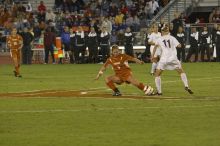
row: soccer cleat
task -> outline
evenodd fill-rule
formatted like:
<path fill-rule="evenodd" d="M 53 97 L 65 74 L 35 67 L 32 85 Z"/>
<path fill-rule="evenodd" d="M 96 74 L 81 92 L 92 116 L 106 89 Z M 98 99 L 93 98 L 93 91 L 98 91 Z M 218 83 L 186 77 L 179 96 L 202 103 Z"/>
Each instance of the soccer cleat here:
<path fill-rule="evenodd" d="M 119 92 L 117 91 L 113 93 L 112 96 L 119 96 L 123 95 Z"/>
<path fill-rule="evenodd" d="M 17 77 L 17 72 L 15 71 L 13 71 L 15 77 Z"/>
<path fill-rule="evenodd" d="M 157 91 L 156 95 L 161 96 L 162 96 L 162 93 L 158 93 Z"/>
<path fill-rule="evenodd" d="M 189 94 L 193 94 L 193 91 L 187 87 L 185 87 L 185 89 Z"/>
<path fill-rule="evenodd" d="M 17 75 L 16 77 L 22 78 L 22 75 Z"/>

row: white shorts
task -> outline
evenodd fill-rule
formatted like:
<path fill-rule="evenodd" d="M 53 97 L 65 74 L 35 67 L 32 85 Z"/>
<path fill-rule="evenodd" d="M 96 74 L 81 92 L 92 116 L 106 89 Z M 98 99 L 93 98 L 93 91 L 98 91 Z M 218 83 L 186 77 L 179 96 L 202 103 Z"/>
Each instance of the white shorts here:
<path fill-rule="evenodd" d="M 174 60 L 170 62 L 160 62 L 159 60 L 157 67 L 157 69 L 164 70 L 169 70 L 182 69 L 182 68 L 181 64 L 179 60 Z"/>
<path fill-rule="evenodd" d="M 157 48 L 155 53 L 153 57 L 157 57 L 161 55 L 162 51 L 161 53 L 161 48 Z M 150 46 L 150 50 L 151 56 L 153 54 L 153 50 L 155 46 L 153 45 Z"/>

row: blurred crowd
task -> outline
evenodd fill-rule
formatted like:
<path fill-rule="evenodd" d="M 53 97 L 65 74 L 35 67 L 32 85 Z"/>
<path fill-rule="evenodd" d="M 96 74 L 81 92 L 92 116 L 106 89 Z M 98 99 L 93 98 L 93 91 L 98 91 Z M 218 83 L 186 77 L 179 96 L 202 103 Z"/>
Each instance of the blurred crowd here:
<path fill-rule="evenodd" d="M 6 37 L 10 32 L 11 28 L 16 27 L 19 34 L 23 34 L 27 32 L 33 35 L 33 40 L 25 43 L 32 43 L 35 41 L 43 40 L 47 37 L 48 33 L 54 33 L 55 36 L 61 37 L 62 43 L 62 49 L 66 51 L 65 56 L 70 63 L 98 62 L 97 56 L 101 55 L 103 62 L 109 55 L 109 48 L 111 44 L 116 44 L 127 47 L 126 52 L 132 54 L 133 52 L 129 50 L 134 41 L 134 32 L 140 32 L 140 28 L 146 28 L 150 23 L 152 18 L 165 6 L 169 3 L 169 0 L 54 0 L 54 9 L 48 9 L 44 2 L 45 1 L 38 1 L 39 3 L 36 11 L 34 11 L 31 3 L 27 2 L 25 3 L 21 0 L 2 0 L 0 7 L 0 41 L 4 42 Z M 189 41 L 191 30 L 184 27 L 184 23 L 188 20 L 182 15 L 176 15 L 170 26 L 171 32 L 176 37 L 180 26 L 182 27 L 186 37 L 185 40 L 185 44 Z M 220 20 L 220 12 L 218 7 L 210 14 L 209 21 L 211 23 L 218 23 Z M 213 30 L 208 29 L 208 31 L 211 36 L 209 44 L 216 44 L 212 42 L 218 42 L 213 35 L 218 30 L 216 25 Z M 100 47 L 102 51 L 92 50 L 90 49 L 89 55 L 91 55 L 89 59 L 85 62 L 85 48 L 92 48 Z M 52 46 L 48 46 L 45 52 L 45 63 L 48 63 L 48 55 L 51 50 Z M 158 23 L 159 28 L 163 26 L 163 19 L 159 25 Z M 197 30 L 199 34 L 202 33 L 202 29 L 198 28 Z M 198 24 L 202 21 L 201 20 L 194 22 Z M 197 39 L 198 45 L 201 39 Z M 90 45 L 95 43 L 95 47 Z M 146 36 L 151 33 L 150 30 Z M 188 60 L 185 57 L 183 61 Z M 58 62 L 62 63 L 62 59 Z M 206 50 L 201 52 L 207 52 Z"/>

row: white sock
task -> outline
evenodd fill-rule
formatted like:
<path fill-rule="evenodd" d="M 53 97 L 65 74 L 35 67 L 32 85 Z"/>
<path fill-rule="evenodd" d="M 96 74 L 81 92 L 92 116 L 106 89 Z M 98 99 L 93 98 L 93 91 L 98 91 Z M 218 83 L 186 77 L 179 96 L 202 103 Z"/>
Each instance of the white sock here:
<path fill-rule="evenodd" d="M 187 77 L 185 73 L 181 73 L 180 77 L 181 75 L 181 78 L 182 82 L 183 81 L 185 87 L 188 87 L 188 82 Z"/>
<path fill-rule="evenodd" d="M 162 93 L 161 86 L 161 80 L 160 76 L 156 77 L 155 78 L 155 82 L 157 90 L 158 93 Z"/>
<path fill-rule="evenodd" d="M 151 73 L 154 73 L 157 66 L 157 63 L 153 62 L 151 68 Z"/>

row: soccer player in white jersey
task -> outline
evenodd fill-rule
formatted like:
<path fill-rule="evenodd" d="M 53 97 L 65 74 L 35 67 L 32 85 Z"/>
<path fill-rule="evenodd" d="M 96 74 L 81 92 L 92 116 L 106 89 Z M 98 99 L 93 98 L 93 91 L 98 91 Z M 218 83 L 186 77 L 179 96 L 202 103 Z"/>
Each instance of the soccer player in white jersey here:
<path fill-rule="evenodd" d="M 153 51 L 155 44 L 157 40 L 157 39 L 161 37 L 161 33 L 159 32 L 158 31 L 158 27 L 155 23 L 152 27 L 152 31 L 154 31 L 150 34 L 148 42 L 151 46 L 150 47 L 151 56 L 152 60 L 151 58 L 152 64 L 150 74 L 153 75 L 154 75 L 157 65 L 157 63 L 159 59 L 160 53 L 161 55 L 161 50 L 159 49 L 158 48 L 154 56 L 153 55 Z"/>
<path fill-rule="evenodd" d="M 162 37 L 159 38 L 155 44 L 154 50 L 153 51 L 153 55 L 154 55 L 157 49 L 160 48 L 161 48 L 161 54 L 160 59 L 157 66 L 155 74 L 155 82 L 157 90 L 157 94 L 160 95 L 162 95 L 161 84 L 161 75 L 164 70 L 176 70 L 180 75 L 182 81 L 183 81 L 185 88 L 185 90 L 189 92 L 191 94 L 193 94 L 192 90 L 189 87 L 187 77 L 182 67 L 180 62 L 177 58 L 177 54 L 176 47 L 181 47 L 181 45 L 177 40 L 177 39 L 169 34 L 169 28 L 167 25 L 162 28 Z"/>

